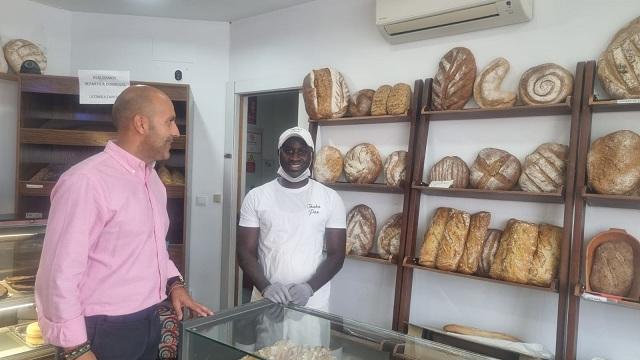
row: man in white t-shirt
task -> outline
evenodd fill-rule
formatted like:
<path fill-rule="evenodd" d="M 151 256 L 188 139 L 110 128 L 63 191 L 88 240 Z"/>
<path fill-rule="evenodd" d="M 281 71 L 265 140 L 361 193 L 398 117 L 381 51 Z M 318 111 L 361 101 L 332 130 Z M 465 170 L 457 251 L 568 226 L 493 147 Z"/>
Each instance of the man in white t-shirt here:
<path fill-rule="evenodd" d="M 247 194 L 242 204 L 237 243 L 239 263 L 244 272 L 248 274 L 255 284 L 252 300 L 264 297 L 276 303 L 291 303 L 328 312 L 331 279 L 341 268 L 345 259 L 346 215 L 343 201 L 335 191 L 309 178 L 314 146 L 310 133 L 305 129 L 294 127 L 283 132 L 278 143 L 280 167 L 276 179 L 252 190 Z M 326 244 L 326 255 L 323 255 L 323 244 Z"/>

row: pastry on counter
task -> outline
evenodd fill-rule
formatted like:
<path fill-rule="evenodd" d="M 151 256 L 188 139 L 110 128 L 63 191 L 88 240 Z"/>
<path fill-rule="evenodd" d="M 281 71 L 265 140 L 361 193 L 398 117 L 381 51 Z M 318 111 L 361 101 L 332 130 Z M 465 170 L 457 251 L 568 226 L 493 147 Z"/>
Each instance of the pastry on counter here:
<path fill-rule="evenodd" d="M 454 181 L 450 188 L 465 188 L 468 186 L 470 173 L 468 166 L 462 159 L 456 156 L 447 156 L 438 161 L 435 165 L 433 165 L 429 173 L 429 182 L 434 181 L 443 181 L 452 180 Z"/>
<path fill-rule="evenodd" d="M 271 360 L 287 360 L 291 359 L 310 360 L 337 360 L 333 355 L 332 357 L 330 349 L 318 346 L 316 347 L 304 345 L 297 345 L 288 340 L 281 340 L 268 347 L 262 348 L 255 352 L 255 354 L 263 358 Z M 239 360 L 249 360 L 254 359 L 254 357 L 247 355 Z"/>
<path fill-rule="evenodd" d="M 445 227 L 436 259 L 436 268 L 446 271 L 456 271 L 464 250 L 467 236 L 469 231 L 470 221 L 470 213 L 463 211 L 454 209 L 449 218 Z"/>
<path fill-rule="evenodd" d="M 401 233 L 402 223 L 402 213 L 398 213 L 391 216 L 383 225 L 377 239 L 378 248 L 380 257 L 386 259 L 390 259 L 394 256 L 397 256 L 399 252 Z"/>
<path fill-rule="evenodd" d="M 13 289 L 17 291 L 22 291 L 26 292 L 33 291 L 35 286 L 35 275 L 24 275 L 22 276 L 10 276 L 4 279 L 7 284 Z"/>
<path fill-rule="evenodd" d="M 469 49 L 462 47 L 456 47 L 447 52 L 440 61 L 438 70 L 433 79 L 432 91 L 433 93 L 432 108 L 437 111 L 444 110 L 456 110 L 463 109 L 465 105 L 472 95 L 476 74 L 476 64 L 474 56 Z"/>
<path fill-rule="evenodd" d="M 492 148 L 485 148 L 479 152 L 476 159 L 470 169 L 470 184 L 472 188 L 490 190 L 511 190 L 517 182 L 521 173 L 521 165 L 519 161 L 516 157 L 504 150 Z"/>
<path fill-rule="evenodd" d="M 555 143 L 546 143 L 539 146 L 534 152 L 526 157 L 519 181 L 519 185 L 522 190 L 530 192 L 560 192 L 565 183 L 565 177 L 568 158 L 568 146 Z"/>
<path fill-rule="evenodd" d="M 554 104 L 564 102 L 573 90 L 573 74 L 559 65 L 551 63 L 547 63 L 530 68 L 522 75 L 519 84 L 519 96 L 522 102 L 527 105 L 531 105 Z"/>
<path fill-rule="evenodd" d="M 312 120 L 341 118 L 347 113 L 350 97 L 349 89 L 341 73 L 333 69 L 327 68 L 317 70 L 313 70 L 304 78 L 303 85 L 303 97 L 306 111 Z"/>
<path fill-rule="evenodd" d="M 339 149 L 325 144 L 317 153 L 314 160 L 313 171 L 315 180 L 326 183 L 332 183 L 338 180 L 342 174 L 344 164 L 343 157 Z"/>
<path fill-rule="evenodd" d="M 399 150 L 400 151 L 395 151 L 389 155 L 385 161 L 384 165 L 384 169 L 385 181 L 388 186 L 394 186 L 396 187 L 404 185 L 406 179 L 406 175 L 407 159 L 408 155 L 407 151 Z"/>
<path fill-rule="evenodd" d="M 357 145 L 348 151 L 344 160 L 344 168 L 346 180 L 351 183 L 364 184 L 369 184 L 374 183 L 377 178 L 380 174 L 382 170 L 382 162 L 380 154 L 374 145 L 366 143 L 362 143 Z"/>
<path fill-rule="evenodd" d="M 371 208 L 363 204 L 359 204 L 350 210 L 347 216 L 346 243 L 346 254 L 352 254 L 362 256 L 367 255 L 373 246 L 377 224 L 375 214 Z"/>
<path fill-rule="evenodd" d="M 371 112 L 373 97 L 375 93 L 375 90 L 369 89 L 364 89 L 357 92 L 350 100 L 348 111 L 347 115 L 353 117 L 358 117 L 367 116 L 371 115 Z"/>
<path fill-rule="evenodd" d="M 491 213 L 482 211 L 471 215 L 469 229 L 463 253 L 458 266 L 458 272 L 469 274 L 473 274 L 477 272 L 480 262 L 483 248 L 491 218 Z"/>
<path fill-rule="evenodd" d="M 587 164 L 587 174 L 589 187 L 597 193 L 616 195 L 637 195 L 640 191 L 640 135 L 630 130 L 619 130 L 597 139 L 592 143 L 588 153 Z"/>
<path fill-rule="evenodd" d="M 388 115 L 401 115 L 406 114 L 409 109 L 411 101 L 411 88 L 409 84 L 399 83 L 394 85 L 389 93 L 386 105 L 386 111 Z"/>
<path fill-rule="evenodd" d="M 435 267 L 436 259 L 447 223 L 454 209 L 446 207 L 440 207 L 435 212 L 431 220 L 429 227 L 424 236 L 424 240 L 420 252 L 418 262 L 421 265 L 432 268 Z"/>
<path fill-rule="evenodd" d="M 640 18 L 639 16 L 617 32 L 605 51 L 600 56 L 597 63 L 597 75 L 604 89 L 613 99 L 640 98 L 640 68 L 639 64 L 640 60 Z"/>
<path fill-rule="evenodd" d="M 502 83 L 510 68 L 510 64 L 505 58 L 499 57 L 490 62 L 477 76 L 474 85 L 473 95 L 476 102 L 481 108 L 503 108 L 512 107 L 517 99 L 516 91 L 506 91 L 501 89 Z"/>
<path fill-rule="evenodd" d="M 558 268 L 560 261 L 560 256 L 563 233 L 563 228 L 547 224 L 541 224 L 539 227 L 536 251 L 535 251 L 529 272 L 529 283 L 538 286 L 549 287 L 554 279 L 556 279 L 558 272 Z"/>
<path fill-rule="evenodd" d="M 387 102 L 392 89 L 391 85 L 382 85 L 376 90 L 372 99 L 371 114 L 372 116 L 376 116 L 387 115 Z"/>
<path fill-rule="evenodd" d="M 40 327 L 39 326 L 38 322 L 31 322 L 26 328 L 26 332 L 25 341 L 28 345 L 33 346 L 37 346 L 45 344 Z"/>

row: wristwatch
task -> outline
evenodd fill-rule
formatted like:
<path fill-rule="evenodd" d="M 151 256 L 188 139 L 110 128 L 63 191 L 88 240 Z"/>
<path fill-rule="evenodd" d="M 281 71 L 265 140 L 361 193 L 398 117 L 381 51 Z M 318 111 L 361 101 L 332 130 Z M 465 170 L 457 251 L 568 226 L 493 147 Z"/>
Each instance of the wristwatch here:
<path fill-rule="evenodd" d="M 179 276 L 172 277 L 167 280 L 166 293 L 167 296 L 169 296 L 172 290 L 176 287 L 186 287 L 186 284 L 183 277 L 181 275 L 177 275 Z"/>

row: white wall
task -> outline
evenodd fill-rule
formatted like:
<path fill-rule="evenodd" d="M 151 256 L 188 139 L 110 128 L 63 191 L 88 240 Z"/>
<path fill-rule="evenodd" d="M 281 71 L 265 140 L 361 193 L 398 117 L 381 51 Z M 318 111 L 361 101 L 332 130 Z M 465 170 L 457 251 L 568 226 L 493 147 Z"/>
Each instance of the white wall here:
<path fill-rule="evenodd" d="M 68 74 L 70 61 L 70 34 L 71 12 L 53 8 L 28 1 L 17 1 L 1 0 L 0 5 L 2 9 L 0 16 L 0 46 L 13 39 L 20 38 L 27 39 L 35 43 L 45 51 L 48 61 L 47 74 Z M 15 177 L 16 145 L 18 89 L 16 82 L 0 80 L 0 143 L 0 213 L 13 213 L 15 196 Z"/>
<path fill-rule="evenodd" d="M 394 46 L 385 42 L 375 27 L 375 0 L 318 0 L 310 3 L 235 22 L 231 26 L 230 78 L 238 84 L 259 84 L 261 88 L 299 86 L 306 73 L 314 68 L 330 66 L 342 72 L 352 91 L 400 82 L 413 84 L 413 80 L 434 76 L 440 56 L 454 46 L 466 46 L 473 51 L 480 69 L 495 57 L 504 56 L 511 62 L 511 71 L 504 83 L 504 88 L 514 88 L 521 73 L 531 66 L 553 61 L 574 72 L 576 62 L 597 58 L 617 29 L 640 13 L 640 2 L 627 0 L 610 1 L 580 0 L 555 1 L 539 0 L 535 2 L 534 20 L 528 23 Z M 557 295 L 416 271 L 410 321 L 422 325 L 438 327 L 447 322 L 459 322 L 512 333 L 527 340 L 541 343 L 551 351 L 555 350 L 555 316 Z M 430 137 L 433 141 L 429 149 L 428 165 L 444 154 L 458 154 L 468 161 L 472 160 L 475 152 L 484 146 L 500 146 L 521 158 L 544 141 L 568 141 L 566 117 L 550 117 L 543 119 L 514 119 L 513 123 L 497 123 L 492 121 L 443 123 L 433 127 Z M 579 359 L 587 359 L 600 354 L 610 359 L 633 359 L 640 351 L 636 334 L 638 311 L 589 304 L 582 308 L 593 312 L 583 314 Z M 331 308 L 344 315 L 368 322 L 388 324 L 388 314 L 370 310 L 380 307 L 380 293 L 386 300 L 392 280 L 370 264 L 349 262 L 334 281 L 334 288 L 345 290 L 332 292 Z M 426 222 L 437 205 L 447 205 L 473 211 L 486 208 L 494 213 L 493 227 L 502 227 L 507 217 L 516 216 L 532 221 L 562 222 L 561 206 L 429 197 L 424 196 L 418 237 L 423 235 Z M 600 320 L 609 318 L 626 319 L 617 326 L 615 344 L 592 325 L 602 325 L 589 317 Z M 386 128 L 378 127 L 371 136 L 371 142 L 384 142 Z M 615 212 L 602 211 L 600 228 L 613 219 Z M 630 232 L 640 235 L 640 227 L 630 221 L 627 225 Z M 351 295 L 365 292 L 367 301 L 358 301 Z M 373 289 L 367 281 L 374 281 L 380 289 Z M 392 201 L 383 211 L 390 211 L 395 206 Z M 378 200 L 378 206 L 385 207 L 385 203 Z M 345 134 L 357 132 L 344 129 Z"/>
<path fill-rule="evenodd" d="M 190 242 L 187 273 L 194 297 L 215 309 L 219 309 L 220 297 L 220 284 L 221 222 L 222 216 L 221 203 L 213 203 L 213 193 L 222 193 L 225 88 L 228 77 L 229 41 L 229 25 L 225 23 L 131 16 L 73 13 L 72 26 L 71 75 L 81 69 L 130 70 L 132 80 L 139 80 L 174 83 L 174 70 L 181 69 L 183 73 L 182 83 L 190 84 L 192 93 L 191 128 L 189 149 L 190 187 L 188 198 L 190 217 L 187 235 Z M 206 207 L 196 206 L 193 200 L 198 194 L 208 197 Z"/>

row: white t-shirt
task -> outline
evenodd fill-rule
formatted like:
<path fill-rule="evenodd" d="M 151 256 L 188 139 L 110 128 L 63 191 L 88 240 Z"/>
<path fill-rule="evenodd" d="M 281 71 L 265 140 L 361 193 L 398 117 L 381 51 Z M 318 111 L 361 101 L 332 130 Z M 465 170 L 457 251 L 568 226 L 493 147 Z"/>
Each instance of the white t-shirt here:
<path fill-rule="evenodd" d="M 266 278 L 272 283 L 290 284 L 307 282 L 315 273 L 323 258 L 324 235 L 326 228 L 346 228 L 346 214 L 343 202 L 337 192 L 311 179 L 304 187 L 296 189 L 284 188 L 277 179 L 251 190 L 246 196 L 242 205 L 239 226 L 260 228 L 258 251 L 259 260 Z M 328 283 L 312 295 L 307 306 L 315 309 L 328 310 L 330 291 L 330 284 Z"/>

